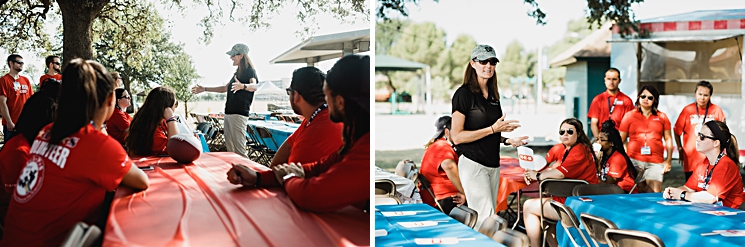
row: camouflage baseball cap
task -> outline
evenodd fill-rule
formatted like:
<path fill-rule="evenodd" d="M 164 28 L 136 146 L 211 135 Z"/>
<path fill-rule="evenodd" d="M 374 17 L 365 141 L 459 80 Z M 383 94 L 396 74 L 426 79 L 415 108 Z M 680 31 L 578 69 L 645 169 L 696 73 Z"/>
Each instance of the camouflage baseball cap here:
<path fill-rule="evenodd" d="M 478 45 L 478 46 L 474 48 L 471 55 L 471 59 L 484 60 L 488 59 L 493 57 L 496 58 L 496 53 L 494 49 L 491 46 L 487 45 Z M 497 62 L 499 62 L 499 60 L 497 57 Z"/>
<path fill-rule="evenodd" d="M 229 55 L 232 56 L 239 54 L 247 54 L 249 50 L 248 46 L 242 43 L 237 43 L 239 44 L 235 44 L 230 51 L 229 51 L 225 53 Z"/>

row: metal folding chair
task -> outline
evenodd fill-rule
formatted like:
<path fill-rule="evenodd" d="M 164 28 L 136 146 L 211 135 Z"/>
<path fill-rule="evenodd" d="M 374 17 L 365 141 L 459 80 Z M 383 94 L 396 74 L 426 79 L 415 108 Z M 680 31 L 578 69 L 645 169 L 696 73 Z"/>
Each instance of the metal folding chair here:
<path fill-rule="evenodd" d="M 492 236 L 492 240 L 497 241 L 495 242 L 501 243 L 508 247 L 530 247 L 530 242 L 529 237 L 525 234 L 521 232 L 511 229 L 506 229 L 503 231 L 498 231 Z"/>
<path fill-rule="evenodd" d="M 258 133 L 255 131 L 253 127 L 249 126 L 247 126 L 247 134 L 248 132 L 250 138 L 254 140 L 258 145 L 251 147 L 253 148 L 257 148 L 258 155 L 254 161 L 255 161 L 261 164 L 268 166 L 271 164 L 271 159 L 269 159 L 267 153 L 271 149 L 267 148 L 263 139 L 259 137 Z"/>
<path fill-rule="evenodd" d="M 430 195 L 434 201 L 434 202 L 439 210 L 444 213 L 443 209 L 437 200 L 433 192 L 431 187 L 431 183 L 421 174 L 416 175 L 416 181 L 418 181 L 422 189 L 426 190 Z"/>
<path fill-rule="evenodd" d="M 273 143 L 277 150 L 279 149 L 280 145 L 277 144 L 273 137 L 271 133 L 266 127 L 260 126 L 255 126 L 256 130 L 258 134 L 259 138 L 263 140 L 264 144 L 267 148 L 264 152 L 264 154 L 268 161 L 267 164 L 270 164 L 273 158 L 276 153 L 276 150 L 272 150 L 272 149 L 268 147 L 266 140 L 267 139 L 271 140 L 272 144 Z"/>
<path fill-rule="evenodd" d="M 574 196 L 599 195 L 614 194 L 625 194 L 626 192 L 621 188 L 615 184 L 584 184 L 582 185 L 578 185 L 573 189 L 572 194 Z"/>
<path fill-rule="evenodd" d="M 470 228 L 474 228 L 476 224 L 478 216 L 478 212 L 466 206 L 462 205 L 452 209 L 449 215 L 453 218 L 470 227 Z"/>
<path fill-rule="evenodd" d="M 549 219 L 545 218 L 544 213 L 544 208 L 545 202 L 542 201 L 544 195 L 562 197 L 567 197 L 572 195 L 572 192 L 575 186 L 583 184 L 590 184 L 584 180 L 570 179 L 545 179 L 540 182 L 539 187 L 539 202 L 541 202 L 540 212 L 541 224 L 543 239 L 542 246 L 545 246 L 546 238 L 548 231 L 550 225 L 555 225 L 559 222 Z"/>
<path fill-rule="evenodd" d="M 571 228 L 575 228 L 586 245 L 584 245 L 590 247 L 590 245 L 587 239 L 584 235 L 579 227 L 580 223 L 575 214 L 571 209 L 560 203 L 552 200 L 548 203 L 558 212 L 559 218 L 566 233 L 574 245 L 574 246 L 579 247 L 579 246 L 573 236 L 568 229 Z"/>
<path fill-rule="evenodd" d="M 101 232 L 100 228 L 95 225 L 89 225 L 83 222 L 77 222 L 70 231 L 61 246 L 62 247 L 89 247 L 94 245 L 97 240 L 101 237 Z"/>
<path fill-rule="evenodd" d="M 503 231 L 507 228 L 508 222 L 503 218 L 495 214 L 484 219 L 481 226 L 478 231 L 478 232 L 483 234 L 491 238 L 493 237 L 495 233 L 499 231 Z"/>
<path fill-rule="evenodd" d="M 375 205 L 391 205 L 402 204 L 399 198 L 395 196 L 396 190 L 396 186 L 394 182 L 388 179 L 375 179 Z"/>
<path fill-rule="evenodd" d="M 612 222 L 606 219 L 596 216 L 584 213 L 580 213 L 580 219 L 582 223 L 585 227 L 589 235 L 596 247 L 599 247 L 599 244 L 607 245 L 608 243 L 605 237 L 605 231 L 608 229 L 618 229 L 618 227 Z"/>
<path fill-rule="evenodd" d="M 605 233 L 606 239 L 610 247 L 664 247 L 665 245 L 659 237 L 653 234 L 647 232 L 641 231 L 629 230 L 611 229 L 607 229 Z"/>

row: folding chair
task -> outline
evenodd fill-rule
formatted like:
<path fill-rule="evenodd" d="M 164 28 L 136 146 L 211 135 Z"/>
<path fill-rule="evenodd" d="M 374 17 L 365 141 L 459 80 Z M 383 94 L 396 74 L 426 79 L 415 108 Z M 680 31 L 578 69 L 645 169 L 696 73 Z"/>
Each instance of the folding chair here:
<path fill-rule="evenodd" d="M 415 181 L 418 181 L 422 189 L 426 190 L 434 201 L 435 204 L 440 211 L 444 213 L 444 211 L 439 203 L 436 198 L 433 192 L 431 187 L 431 183 L 421 174 L 418 174 Z"/>
<path fill-rule="evenodd" d="M 375 205 L 393 205 L 402 204 L 399 198 L 395 196 L 396 190 L 396 186 L 394 182 L 390 180 L 386 179 L 376 179 L 375 184 Z"/>
<path fill-rule="evenodd" d="M 553 209 L 557 211 L 560 220 L 565 231 L 567 235 L 575 246 L 579 246 L 573 236 L 568 229 L 571 228 L 575 228 L 586 245 L 584 246 L 591 246 L 579 227 L 580 223 L 575 214 L 572 210 L 563 204 L 552 200 L 549 202 Z"/>
<path fill-rule="evenodd" d="M 631 230 L 609 229 L 605 233 L 606 239 L 610 247 L 664 247 L 665 245 L 659 237 L 653 234 L 647 232 Z"/>
<path fill-rule="evenodd" d="M 474 228 L 476 224 L 478 216 L 478 213 L 474 210 L 463 205 L 462 205 L 452 209 L 449 215 L 453 218 L 470 227 L 470 228 Z"/>
<path fill-rule="evenodd" d="M 541 202 L 540 213 L 541 222 L 541 226 L 543 233 L 543 242 L 542 246 L 545 246 L 546 238 L 548 231 L 550 225 L 556 225 L 557 221 L 545 218 L 544 213 L 544 208 L 545 202 L 542 201 L 544 195 L 562 197 L 567 197 L 572 195 L 572 192 L 575 186 L 582 184 L 590 184 L 584 180 L 570 179 L 545 179 L 540 182 L 539 187 L 539 202 Z"/>
<path fill-rule="evenodd" d="M 101 237 L 101 232 L 100 228 L 95 225 L 88 225 L 82 222 L 77 222 L 73 227 L 68 234 L 61 246 L 62 247 L 86 247 L 93 246 L 96 241 Z"/>
<path fill-rule="evenodd" d="M 491 238 L 495 241 L 499 243 L 503 244 L 508 247 L 530 247 L 529 237 L 525 234 L 521 232 L 511 229 L 506 229 L 503 231 L 499 231 L 494 234 Z"/>
<path fill-rule="evenodd" d="M 503 231 L 507 228 L 508 222 L 503 218 L 495 214 L 484 219 L 481 226 L 478 231 L 478 232 L 483 234 L 491 238 L 493 237 L 495 233 L 499 231 Z"/>
<path fill-rule="evenodd" d="M 270 149 L 266 146 L 263 139 L 259 137 L 259 136 L 256 132 L 253 127 L 249 126 L 247 126 L 247 134 L 248 132 L 250 138 L 254 140 L 258 145 L 253 147 L 253 148 L 257 148 L 258 155 L 254 161 L 255 161 L 261 164 L 268 166 L 272 163 L 270 159 L 268 159 L 267 153 Z"/>
<path fill-rule="evenodd" d="M 621 188 L 615 184 L 585 184 L 583 185 L 578 185 L 573 189 L 572 194 L 574 196 L 599 195 L 614 194 L 625 194 L 626 192 Z"/>
<path fill-rule="evenodd" d="M 263 148 L 260 143 L 258 143 L 255 139 L 255 137 L 252 137 L 248 132 L 252 132 L 251 127 L 252 126 L 247 125 L 246 128 L 247 128 L 245 133 L 246 139 L 246 147 L 247 155 L 249 158 L 254 157 L 260 157 L 263 150 Z"/>
<path fill-rule="evenodd" d="M 264 144 L 267 148 L 264 152 L 264 154 L 268 161 L 267 164 L 270 164 L 273 158 L 276 153 L 276 150 L 272 150 L 271 148 L 268 148 L 267 142 L 266 144 L 266 139 L 272 140 L 271 141 L 277 149 L 278 150 L 280 146 L 275 141 L 271 133 L 266 127 L 260 126 L 255 126 L 256 130 L 258 134 L 259 138 L 263 140 Z"/>
<path fill-rule="evenodd" d="M 582 223 L 585 227 L 589 236 L 592 240 L 596 247 L 599 247 L 599 244 L 607 245 L 608 243 L 605 237 L 605 231 L 608 229 L 618 229 L 616 225 L 612 222 L 606 219 L 596 216 L 584 213 L 580 213 L 580 219 Z"/>
<path fill-rule="evenodd" d="M 418 171 L 417 167 L 415 163 L 409 159 L 405 159 L 405 160 L 400 161 L 397 165 L 395 169 L 395 174 L 408 179 L 412 180 L 416 180 L 416 176 L 418 175 Z"/>

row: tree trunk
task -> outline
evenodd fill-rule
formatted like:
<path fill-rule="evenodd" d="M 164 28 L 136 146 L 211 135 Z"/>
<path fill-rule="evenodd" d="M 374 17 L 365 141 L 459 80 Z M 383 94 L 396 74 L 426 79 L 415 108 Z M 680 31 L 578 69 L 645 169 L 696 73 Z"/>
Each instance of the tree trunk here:
<path fill-rule="evenodd" d="M 76 58 L 93 59 L 92 38 L 92 24 L 94 19 L 98 17 L 105 5 L 108 4 L 109 0 L 89 0 L 85 1 L 71 0 L 56 0 L 59 6 L 62 14 L 63 24 L 63 66 L 66 66 L 71 60 Z"/>

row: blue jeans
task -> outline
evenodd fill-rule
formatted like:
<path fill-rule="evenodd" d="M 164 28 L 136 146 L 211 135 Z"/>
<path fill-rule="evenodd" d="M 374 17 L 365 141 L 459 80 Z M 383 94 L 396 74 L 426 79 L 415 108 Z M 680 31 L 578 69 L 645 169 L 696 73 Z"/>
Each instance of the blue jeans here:
<path fill-rule="evenodd" d="M 3 143 L 7 142 L 9 140 L 18 133 L 17 132 L 8 130 L 7 126 L 3 125 L 3 132 L 4 136 Z"/>

